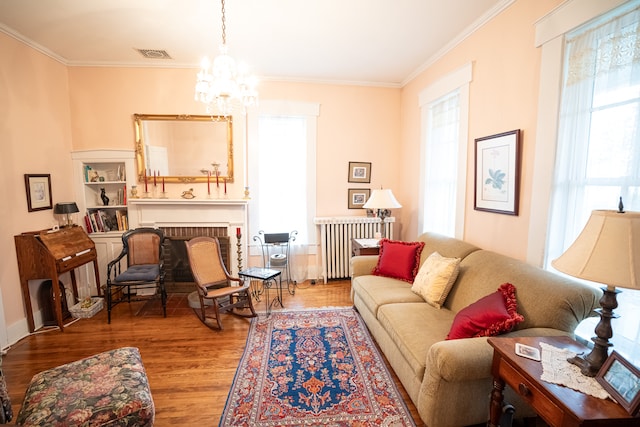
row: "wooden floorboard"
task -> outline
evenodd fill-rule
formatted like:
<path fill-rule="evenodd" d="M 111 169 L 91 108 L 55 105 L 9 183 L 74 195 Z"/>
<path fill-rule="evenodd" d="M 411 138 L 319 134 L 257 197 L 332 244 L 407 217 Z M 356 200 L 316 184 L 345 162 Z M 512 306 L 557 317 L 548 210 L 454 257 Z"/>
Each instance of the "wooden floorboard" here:
<path fill-rule="evenodd" d="M 2 364 L 15 414 L 17 414 L 27 386 L 32 376 L 38 372 L 104 351 L 125 346 L 139 347 L 147 373 L 156 409 L 156 426 L 217 426 L 240 359 L 244 351 L 250 320 L 230 315 L 223 315 L 224 331 L 213 330 L 202 324 L 187 304 L 186 294 L 170 294 L 167 319 L 162 317 L 159 302 L 122 304 L 113 308 L 111 325 L 107 324 L 106 308 L 90 319 L 82 319 L 70 325 L 61 333 L 56 329 L 30 335 L 12 346 L 3 357 Z M 286 309 L 351 306 L 349 281 L 333 281 L 326 284 L 301 284 L 293 296 L 285 293 L 284 302 Z M 417 412 L 397 378 L 392 375 L 417 425 L 422 426 Z M 265 307 L 263 302 L 256 302 L 256 310 L 264 312 Z"/>

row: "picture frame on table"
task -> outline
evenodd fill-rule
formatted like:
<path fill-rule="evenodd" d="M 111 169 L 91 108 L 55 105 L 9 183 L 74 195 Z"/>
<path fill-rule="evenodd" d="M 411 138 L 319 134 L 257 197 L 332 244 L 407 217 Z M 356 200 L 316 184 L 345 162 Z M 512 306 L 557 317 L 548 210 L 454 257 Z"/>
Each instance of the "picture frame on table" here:
<path fill-rule="evenodd" d="M 475 139 L 475 185 L 474 210 L 518 216 L 519 207 L 520 177 L 521 172 L 520 157 L 521 133 L 519 129 Z"/>
<path fill-rule="evenodd" d="M 26 190 L 28 208 L 28 212 L 52 209 L 53 207 L 51 193 L 51 178 L 50 174 L 24 174 L 24 178 Z"/>
<path fill-rule="evenodd" d="M 606 360 L 596 376 L 596 379 L 611 396 L 616 401 L 631 415 L 635 416 L 640 408 L 640 370 L 615 351 L 613 351 Z"/>
<path fill-rule="evenodd" d="M 354 189 L 350 188 L 352 189 L 348 189 L 348 209 L 362 209 L 364 204 L 366 203 L 370 196 L 371 190 L 369 189 Z"/>
<path fill-rule="evenodd" d="M 371 162 L 349 162 L 349 167 L 348 182 L 353 183 L 371 183 Z"/>

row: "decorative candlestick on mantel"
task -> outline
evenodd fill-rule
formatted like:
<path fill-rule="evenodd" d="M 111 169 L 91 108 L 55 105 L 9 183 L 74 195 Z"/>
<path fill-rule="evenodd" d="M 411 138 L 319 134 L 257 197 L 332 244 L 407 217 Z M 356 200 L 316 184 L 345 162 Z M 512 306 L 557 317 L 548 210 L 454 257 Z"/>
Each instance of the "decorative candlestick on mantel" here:
<path fill-rule="evenodd" d="M 236 236 L 237 240 L 236 244 L 237 248 L 237 253 L 238 271 L 240 271 L 243 269 L 242 266 L 242 257 L 241 238 L 242 234 L 241 233 L 241 228 L 237 226 L 236 231 Z"/>

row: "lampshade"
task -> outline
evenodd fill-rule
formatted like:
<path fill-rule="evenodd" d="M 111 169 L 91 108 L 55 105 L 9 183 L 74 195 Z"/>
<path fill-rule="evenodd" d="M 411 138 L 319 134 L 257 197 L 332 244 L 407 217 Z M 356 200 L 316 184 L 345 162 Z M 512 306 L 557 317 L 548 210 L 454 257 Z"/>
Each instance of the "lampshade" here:
<path fill-rule="evenodd" d="M 56 203 L 55 207 L 54 208 L 54 213 L 57 214 L 68 214 L 75 213 L 79 212 L 78 205 L 74 202 L 62 202 L 60 203 Z"/>
<path fill-rule="evenodd" d="M 369 209 L 384 209 L 401 208 L 402 206 L 396 199 L 392 193 L 391 189 L 375 189 L 367 201 L 363 206 L 364 208 Z"/>
<path fill-rule="evenodd" d="M 640 288 L 640 212 L 622 212 L 611 210 L 594 210 L 583 230 L 574 243 L 557 259 L 551 262 L 553 267 L 562 272 L 578 278 L 624 288 Z"/>

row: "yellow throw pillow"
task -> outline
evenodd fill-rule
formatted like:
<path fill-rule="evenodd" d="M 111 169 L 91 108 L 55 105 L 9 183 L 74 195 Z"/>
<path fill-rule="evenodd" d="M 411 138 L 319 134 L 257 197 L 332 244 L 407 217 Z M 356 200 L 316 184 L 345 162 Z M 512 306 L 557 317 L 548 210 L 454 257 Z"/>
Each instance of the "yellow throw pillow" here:
<path fill-rule="evenodd" d="M 414 280 L 411 290 L 422 297 L 429 304 L 437 308 L 441 308 L 458 275 L 460 260 L 459 258 L 448 258 L 441 256 L 438 252 L 434 252 L 424 262 Z"/>

